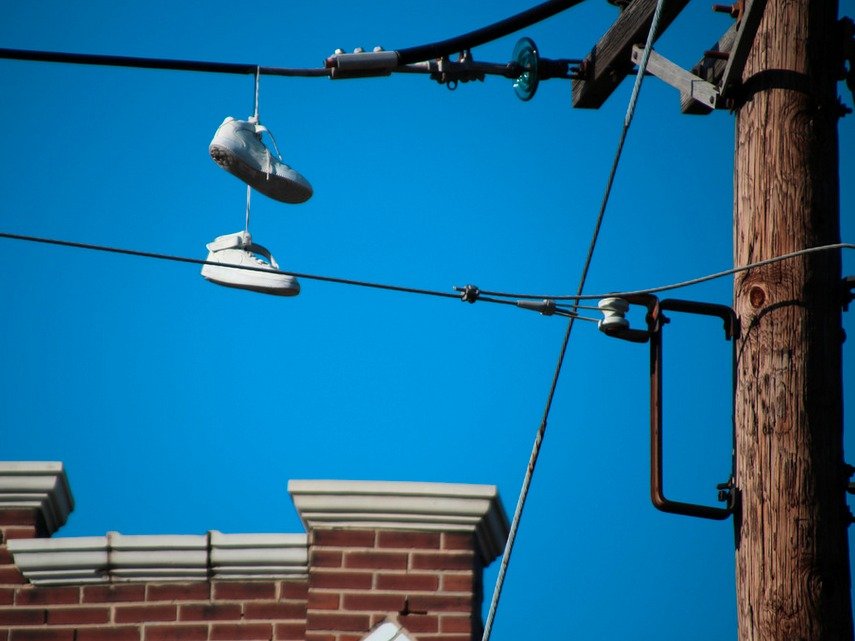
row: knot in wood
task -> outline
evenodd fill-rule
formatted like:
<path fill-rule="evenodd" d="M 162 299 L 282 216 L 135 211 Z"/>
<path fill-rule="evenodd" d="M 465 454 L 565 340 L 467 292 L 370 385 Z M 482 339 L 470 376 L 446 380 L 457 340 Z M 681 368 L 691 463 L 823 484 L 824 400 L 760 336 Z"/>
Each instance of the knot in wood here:
<path fill-rule="evenodd" d="M 762 307 L 766 300 L 766 293 L 764 289 L 759 286 L 755 285 L 750 288 L 749 293 L 749 300 L 751 305 L 756 309 Z"/>

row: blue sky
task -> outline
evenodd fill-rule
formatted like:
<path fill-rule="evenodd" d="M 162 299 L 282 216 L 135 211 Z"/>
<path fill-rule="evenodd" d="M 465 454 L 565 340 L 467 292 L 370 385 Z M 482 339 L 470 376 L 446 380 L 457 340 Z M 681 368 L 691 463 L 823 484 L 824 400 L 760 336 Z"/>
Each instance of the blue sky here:
<path fill-rule="evenodd" d="M 218 287 L 203 280 L 197 266 L 0 240 L 0 286 L 4 302 L 0 340 L 0 459 L 65 461 L 77 507 L 59 536 L 123 533 L 298 532 L 302 529 L 285 490 L 287 479 L 322 478 L 493 483 L 512 513 L 557 357 L 565 322 L 509 307 L 393 293 L 304 280 L 299 298 L 283 299 Z M 632 84 L 625 81 L 601 110 L 571 110 L 567 81 L 543 82 L 531 103 L 518 101 L 508 81 L 494 77 L 450 91 L 422 76 L 345 81 L 261 77 L 260 112 L 288 162 L 312 182 L 316 195 L 304 205 L 285 205 L 256 195 L 250 231 L 287 270 L 440 290 L 472 283 L 484 289 L 539 293 L 575 292 Z M 494 630 L 496 641 L 559 630 L 578 639 L 721 639 L 735 636 L 733 524 L 660 514 L 648 502 L 647 347 L 606 338 L 591 323 L 575 326 Z M 243 227 L 245 186 L 209 160 L 206 146 L 223 117 L 251 115 L 252 77 L 2 61 L 4 153 L 0 162 L 0 231 L 205 258 L 205 242 Z M 432 3 L 255 2 L 250 5 L 164 1 L 120 3 L 7 2 L 0 28 L 2 47 L 290 66 L 317 66 L 337 48 L 402 48 L 455 36 L 525 9 L 520 1 Z M 585 290 L 592 293 L 657 286 L 731 267 L 733 115 L 722 111 L 706 117 L 681 116 L 677 92 L 650 77 L 644 85 Z M 666 481 L 674 498 L 715 504 L 715 485 L 729 476 L 728 349 L 717 322 L 678 318 L 666 331 Z M 592 1 L 473 52 L 476 60 L 507 62 L 518 36 L 531 36 L 545 57 L 583 57 L 616 16 L 614 6 Z M 703 3 L 692 3 L 656 45 L 659 52 L 688 68 L 730 23 Z M 855 240 L 855 115 L 841 120 L 842 240 Z M 673 293 L 674 297 L 729 304 L 732 281 L 725 279 Z M 846 401 L 853 400 L 853 340 L 844 345 Z M 496 562 L 485 575 L 487 600 L 496 574 Z M 844 255 L 844 274 L 855 273 L 855 256 Z M 852 312 L 843 318 L 849 336 L 855 336 Z M 844 0 L 840 15 L 853 15 L 855 3 Z M 849 462 L 855 445 L 847 419 Z"/>

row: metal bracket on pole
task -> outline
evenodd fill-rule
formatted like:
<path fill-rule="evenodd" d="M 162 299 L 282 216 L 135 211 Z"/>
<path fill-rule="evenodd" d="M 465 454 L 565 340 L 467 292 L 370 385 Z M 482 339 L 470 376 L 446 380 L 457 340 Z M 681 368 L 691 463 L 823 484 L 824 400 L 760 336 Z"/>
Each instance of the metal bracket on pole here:
<path fill-rule="evenodd" d="M 735 449 L 735 430 L 731 423 L 732 453 L 732 464 L 731 475 L 727 482 L 717 485 L 719 500 L 726 502 L 726 507 L 722 508 L 670 500 L 664 495 L 663 469 L 663 395 L 662 372 L 663 366 L 662 329 L 670 320 L 663 314 L 666 310 L 721 318 L 724 323 L 725 338 L 732 343 L 731 352 L 731 399 L 735 398 L 736 340 L 740 330 L 738 318 L 732 308 L 722 305 L 673 299 L 661 300 L 650 294 L 627 294 L 617 297 L 604 298 L 599 305 L 605 316 L 599 325 L 600 330 L 610 336 L 636 342 L 650 342 L 650 442 L 651 446 L 650 489 L 652 502 L 657 509 L 665 512 L 723 521 L 735 511 L 738 498 L 734 489 Z M 647 331 L 629 329 L 625 316 L 630 304 L 638 304 L 647 307 L 646 323 Z"/>
<path fill-rule="evenodd" d="M 651 50 L 645 70 L 680 91 L 682 99 L 691 98 L 712 109 L 716 108 L 720 92 L 714 85 L 682 68 L 654 51 Z M 643 47 L 634 44 L 631 56 L 633 63 L 639 64 L 643 56 Z"/>
<path fill-rule="evenodd" d="M 651 338 L 650 366 L 651 380 L 651 498 L 655 507 L 661 511 L 689 516 L 718 520 L 726 519 L 733 513 L 735 505 L 735 495 L 730 489 L 733 471 L 728 482 L 717 486 L 720 491 L 719 498 L 727 501 L 726 507 L 721 508 L 675 501 L 665 498 L 663 485 L 662 388 L 662 327 L 669 321 L 662 312 L 666 310 L 719 317 L 724 321 L 725 338 L 733 343 L 731 350 L 731 377 L 734 382 L 735 361 L 735 339 L 739 330 L 739 324 L 735 312 L 728 306 L 671 299 L 658 301 L 649 308 L 648 321 Z M 735 435 L 732 427 L 733 446 L 735 449 Z M 736 390 L 732 385 L 731 398 Z"/>
<path fill-rule="evenodd" d="M 706 52 L 705 57 L 715 54 L 724 65 L 723 72 L 719 66 L 720 80 L 717 72 L 717 83 L 706 80 L 686 70 L 652 50 L 645 70 L 680 91 L 683 113 L 705 114 L 716 108 L 732 108 L 735 91 L 740 84 L 743 70 L 765 8 L 766 0 L 744 0 L 738 21 L 721 39 L 717 50 Z M 631 55 L 633 63 L 638 64 L 642 58 L 643 48 L 634 44 Z"/>
<path fill-rule="evenodd" d="M 736 38 L 732 48 L 719 86 L 722 97 L 729 98 L 734 87 L 740 83 L 747 58 L 754 41 L 756 33 L 765 9 L 766 0 L 744 0 L 745 3 L 741 18 L 737 26 Z"/>

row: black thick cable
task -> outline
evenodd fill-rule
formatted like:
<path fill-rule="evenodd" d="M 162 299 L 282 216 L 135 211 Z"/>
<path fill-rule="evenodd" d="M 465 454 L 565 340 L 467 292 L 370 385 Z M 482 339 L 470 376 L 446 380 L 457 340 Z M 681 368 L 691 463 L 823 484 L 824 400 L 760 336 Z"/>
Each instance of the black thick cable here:
<path fill-rule="evenodd" d="M 63 63 L 171 70 L 239 74 L 256 74 L 282 76 L 322 77 L 330 75 L 330 70 L 323 68 L 285 68 L 260 66 L 252 64 L 177 60 L 169 59 L 125 56 L 42 51 L 0 48 L 0 58 L 31 61 Z"/>
<path fill-rule="evenodd" d="M 5 48 L 0 48 L 0 58 L 31 61 L 172 70 L 238 74 L 255 74 L 296 77 L 322 77 L 331 75 L 331 68 L 288 68 L 260 66 L 254 64 L 193 61 L 157 58 L 28 50 Z M 505 19 L 474 31 L 442 41 L 396 50 L 399 66 L 445 57 L 495 40 L 547 19 L 580 3 L 583 0 L 548 0 L 548 1 Z"/>
<path fill-rule="evenodd" d="M 541 4 L 498 22 L 465 34 L 438 42 L 419 46 L 396 50 L 400 64 L 407 64 L 440 58 L 464 51 L 508 35 L 549 18 L 580 3 L 583 0 L 550 0 Z"/>

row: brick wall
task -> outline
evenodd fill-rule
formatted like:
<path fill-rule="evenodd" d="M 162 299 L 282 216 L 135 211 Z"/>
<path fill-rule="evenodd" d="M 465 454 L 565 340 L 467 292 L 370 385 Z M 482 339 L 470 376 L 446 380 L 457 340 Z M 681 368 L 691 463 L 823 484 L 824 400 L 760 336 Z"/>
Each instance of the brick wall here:
<path fill-rule="evenodd" d="M 160 583 L 41 587 L 15 582 L 13 573 L 5 573 L 0 584 L 0 641 L 136 641 L 279 640 L 302 641 L 305 637 L 307 581 L 221 581 L 186 583 Z M 5 546 L 0 546 L 0 559 L 6 563 Z"/>
<path fill-rule="evenodd" d="M 471 641 L 481 637 L 482 567 L 497 557 L 507 535 L 507 520 L 494 487 L 456 484 L 320 481 L 292 482 L 288 487 L 308 534 L 230 535 L 212 532 L 206 537 L 159 536 L 137 537 L 109 533 L 106 537 L 48 540 L 74 507 L 60 463 L 0 463 L 0 641 L 359 641 L 387 618 L 401 624 L 417 641 Z"/>
<path fill-rule="evenodd" d="M 470 534 L 376 530 L 319 530 L 312 532 L 310 543 L 307 625 L 306 641 L 358 641 L 371 628 L 391 615 L 421 641 L 470 641 L 481 632 L 481 564 L 475 553 L 474 537 Z"/>

